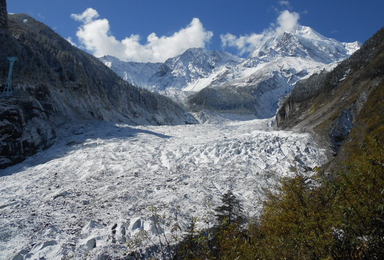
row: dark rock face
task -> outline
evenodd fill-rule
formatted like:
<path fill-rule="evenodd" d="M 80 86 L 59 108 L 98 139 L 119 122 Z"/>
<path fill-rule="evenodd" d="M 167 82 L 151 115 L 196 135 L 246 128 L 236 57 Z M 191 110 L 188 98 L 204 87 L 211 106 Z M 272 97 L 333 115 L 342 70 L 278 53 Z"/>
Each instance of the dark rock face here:
<path fill-rule="evenodd" d="M 341 146 L 343 141 L 347 138 L 352 129 L 354 125 L 355 117 L 350 109 L 344 109 L 338 118 L 333 122 L 329 131 L 329 137 L 331 145 L 331 148 L 334 155 L 337 155 Z"/>
<path fill-rule="evenodd" d="M 188 102 L 191 110 L 196 112 L 204 109 L 208 109 L 223 112 L 228 111 L 240 113 L 247 113 L 251 114 L 254 110 L 254 102 L 253 98 L 251 94 L 251 90 L 245 89 L 241 89 L 241 91 L 237 91 L 236 89 L 227 88 L 220 89 L 210 88 L 208 87 L 195 94 L 190 96 Z"/>
<path fill-rule="evenodd" d="M 36 153 L 37 152 L 50 147 L 54 143 L 56 136 L 54 129 L 49 123 L 47 114 L 37 100 L 29 98 L 25 99 L 20 99 L 10 98 L 12 99 L 2 100 L 0 107 L 0 169 L 22 161 L 27 157 Z"/>

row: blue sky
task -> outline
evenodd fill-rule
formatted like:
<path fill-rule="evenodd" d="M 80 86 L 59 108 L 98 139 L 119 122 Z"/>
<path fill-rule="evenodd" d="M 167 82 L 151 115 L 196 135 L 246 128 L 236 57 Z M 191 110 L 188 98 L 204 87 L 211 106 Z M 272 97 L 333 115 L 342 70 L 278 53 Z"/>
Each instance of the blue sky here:
<path fill-rule="evenodd" d="M 139 61 L 163 61 L 167 58 L 180 54 L 188 48 L 193 47 L 204 47 L 210 49 L 227 51 L 245 56 L 257 45 L 257 39 L 267 31 L 275 30 L 279 27 L 285 27 L 296 23 L 310 27 L 326 37 L 334 38 L 342 42 L 365 41 L 384 25 L 384 0 L 378 0 L 210 0 L 72 0 L 60 1 L 56 0 L 7 0 L 9 13 L 25 13 L 53 28 L 58 33 L 65 38 L 70 40 L 79 47 L 97 56 L 108 54 L 116 56 L 124 60 Z"/>

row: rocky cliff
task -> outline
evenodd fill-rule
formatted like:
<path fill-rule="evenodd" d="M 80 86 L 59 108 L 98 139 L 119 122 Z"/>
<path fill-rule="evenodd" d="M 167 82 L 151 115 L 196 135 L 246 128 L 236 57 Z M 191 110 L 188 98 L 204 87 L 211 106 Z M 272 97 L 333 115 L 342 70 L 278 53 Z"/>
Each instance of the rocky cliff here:
<path fill-rule="evenodd" d="M 294 129 L 316 133 L 325 143 L 331 147 L 334 155 L 338 154 L 345 141 L 353 142 L 349 134 L 355 130 L 355 140 L 358 135 L 365 136 L 375 129 L 381 129 L 384 124 L 383 108 L 384 70 L 384 27 L 370 39 L 355 53 L 351 57 L 340 64 L 330 72 L 323 72 L 313 76 L 306 80 L 298 82 L 290 97 L 286 100 L 276 115 L 276 124 L 281 129 Z M 368 118 L 377 118 L 372 121 Z M 356 135 L 356 131 L 361 133 Z"/>
<path fill-rule="evenodd" d="M 0 167 L 14 163 L 39 150 L 50 146 L 55 135 L 55 129 L 60 124 L 74 120 L 102 120 L 135 124 L 174 124 L 195 123 L 194 119 L 179 106 L 169 99 L 135 87 L 124 81 L 96 58 L 76 48 L 45 25 L 26 15 L 20 14 L 9 15 L 8 23 L 9 31 L 6 36 L 0 38 L 0 78 L 3 87 L 7 77 L 9 68 L 7 57 L 12 56 L 18 56 L 18 61 L 14 68 L 14 74 L 13 83 L 15 95 L 10 98 L 0 100 L 1 126 L 0 145 L 1 149 Z"/>
<path fill-rule="evenodd" d="M 56 134 L 53 125 L 49 122 L 48 115 L 35 99 L 31 98 L 26 98 L 22 99 L 14 99 L 2 100 L 0 104 L 0 169 L 22 161 L 27 157 L 43 149 L 49 148 L 55 142 Z"/>

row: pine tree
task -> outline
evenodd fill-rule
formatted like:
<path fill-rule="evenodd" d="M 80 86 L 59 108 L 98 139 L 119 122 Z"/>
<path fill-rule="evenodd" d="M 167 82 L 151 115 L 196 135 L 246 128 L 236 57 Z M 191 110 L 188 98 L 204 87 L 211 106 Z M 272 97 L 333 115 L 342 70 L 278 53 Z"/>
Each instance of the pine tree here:
<path fill-rule="evenodd" d="M 244 221 L 243 208 L 240 202 L 236 197 L 231 190 L 229 190 L 221 197 L 222 205 L 215 208 L 216 215 L 215 213 L 215 215 L 220 225 L 229 225 L 237 223 L 241 223 Z"/>

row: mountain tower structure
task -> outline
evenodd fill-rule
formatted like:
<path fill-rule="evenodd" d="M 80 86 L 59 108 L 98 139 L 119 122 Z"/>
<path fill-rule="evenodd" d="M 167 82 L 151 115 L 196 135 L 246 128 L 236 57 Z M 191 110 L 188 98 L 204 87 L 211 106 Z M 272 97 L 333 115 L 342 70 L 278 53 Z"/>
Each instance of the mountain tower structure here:
<path fill-rule="evenodd" d="M 7 79 L 5 88 L 4 89 L 2 97 L 9 97 L 13 95 L 12 79 L 13 73 L 13 68 L 16 61 L 17 63 L 18 58 L 16 57 L 8 57 L 9 63 L 9 71 Z"/>

